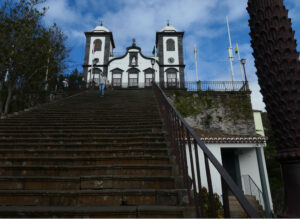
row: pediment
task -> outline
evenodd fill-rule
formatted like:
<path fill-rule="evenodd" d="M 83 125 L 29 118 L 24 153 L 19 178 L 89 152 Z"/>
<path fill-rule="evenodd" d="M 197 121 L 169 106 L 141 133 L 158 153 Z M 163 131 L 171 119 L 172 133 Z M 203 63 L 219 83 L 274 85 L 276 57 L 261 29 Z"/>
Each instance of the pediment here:
<path fill-rule="evenodd" d="M 121 73 L 125 71 L 119 68 L 115 68 L 110 71 L 113 73 Z"/>
<path fill-rule="evenodd" d="M 149 67 L 150 68 L 148 68 L 144 70 L 142 70 L 146 73 L 154 73 L 154 69 Z"/>
<path fill-rule="evenodd" d="M 127 70 L 127 72 L 132 73 L 138 73 L 141 71 L 139 69 L 135 68 L 131 68 Z"/>

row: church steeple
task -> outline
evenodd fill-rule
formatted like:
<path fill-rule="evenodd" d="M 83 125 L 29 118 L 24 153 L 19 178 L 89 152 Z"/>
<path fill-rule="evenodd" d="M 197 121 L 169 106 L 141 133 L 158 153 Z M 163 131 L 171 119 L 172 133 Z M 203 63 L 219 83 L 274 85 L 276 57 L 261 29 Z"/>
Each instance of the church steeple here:
<path fill-rule="evenodd" d="M 113 48 L 115 48 L 114 40 L 113 39 L 113 35 L 111 31 L 103 25 L 103 21 L 101 19 L 100 25 L 96 27 L 90 32 L 85 32 L 86 38 L 86 43 L 84 63 L 83 67 L 84 69 L 84 78 L 86 81 L 88 83 L 96 77 L 96 79 L 100 77 L 94 73 L 97 72 L 102 72 L 107 75 L 107 65 L 110 57 L 113 53 Z M 92 60 L 98 60 L 97 64 Z M 97 83 L 97 79 L 95 82 Z"/>

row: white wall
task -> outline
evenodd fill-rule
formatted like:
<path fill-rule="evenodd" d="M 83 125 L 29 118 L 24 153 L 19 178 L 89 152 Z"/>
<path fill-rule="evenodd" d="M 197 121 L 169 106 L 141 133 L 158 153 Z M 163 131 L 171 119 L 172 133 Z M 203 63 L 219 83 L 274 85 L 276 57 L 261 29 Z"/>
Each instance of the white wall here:
<path fill-rule="evenodd" d="M 104 59 L 105 41 L 105 37 L 103 36 L 93 36 L 92 38 L 91 36 L 91 41 L 89 51 L 89 58 L 88 63 L 89 65 L 93 65 L 93 61 L 96 57 L 97 58 L 99 59 L 99 63 L 98 61 L 97 65 L 103 65 L 104 63 Z M 94 46 L 94 42 L 96 39 L 100 39 L 102 42 L 102 44 L 101 51 L 96 51 L 94 54 L 93 52 Z M 88 69 L 87 82 L 89 82 L 93 79 L 93 75 L 92 75 L 91 71 L 89 72 L 92 68 L 93 67 L 89 67 Z M 103 67 L 97 67 L 102 70 L 103 72 Z M 99 77 L 99 75 L 95 75 L 95 77 Z"/>
<path fill-rule="evenodd" d="M 257 185 L 262 190 L 261 182 L 256 152 L 256 147 L 258 146 L 262 147 L 262 145 L 258 145 L 253 143 L 245 143 L 241 144 L 206 144 L 206 145 L 220 163 L 222 164 L 222 160 L 221 151 L 222 148 L 239 148 L 239 156 L 238 158 L 240 166 L 241 175 L 250 175 Z M 209 161 L 210 165 L 211 175 L 213 187 L 213 191 L 221 196 L 222 195 L 221 178 L 218 172 L 213 165 Z M 207 188 L 207 182 L 205 166 L 204 157 L 203 153 L 198 146 L 199 166 L 200 164 L 201 182 L 202 186 Z M 188 145 L 186 148 L 189 175 L 192 176 L 190 163 Z M 193 156 L 194 166 L 196 168 L 195 153 L 193 148 Z M 271 204 L 271 208 L 273 209 L 272 204 Z M 243 191 L 244 189 L 244 183 L 243 185 Z M 269 183 L 268 185 L 268 191 L 269 189 Z M 271 199 L 270 198 L 271 203 L 272 203 Z M 266 173 L 266 168 L 265 171 Z"/>
<path fill-rule="evenodd" d="M 112 73 L 111 71 L 116 68 L 119 68 L 123 70 L 122 77 L 122 84 L 127 84 L 128 82 L 128 74 L 127 70 L 131 68 L 132 68 L 129 64 L 129 59 L 130 57 L 129 52 L 124 58 L 120 59 L 113 60 L 109 65 L 108 68 L 108 77 L 107 77 L 109 81 L 112 81 Z M 151 61 L 151 60 L 143 58 L 140 54 L 139 52 L 138 55 L 138 64 L 135 68 L 139 69 L 140 71 L 138 75 L 138 80 L 139 84 L 144 85 L 145 81 L 145 77 L 144 70 L 148 68 L 152 68 Z M 159 66 L 156 62 L 154 66 L 155 74 L 155 82 L 159 82 Z M 138 52 L 138 50 L 134 49 L 128 51 L 132 52 Z"/>
<path fill-rule="evenodd" d="M 164 64 L 169 64 L 168 61 L 169 58 L 172 57 L 174 58 L 174 63 L 171 64 L 177 65 L 179 65 L 179 59 L 178 55 L 179 57 L 178 46 L 178 37 L 164 36 L 163 39 L 163 44 L 164 60 Z M 167 51 L 166 41 L 169 39 L 173 39 L 175 43 L 175 51 Z"/>

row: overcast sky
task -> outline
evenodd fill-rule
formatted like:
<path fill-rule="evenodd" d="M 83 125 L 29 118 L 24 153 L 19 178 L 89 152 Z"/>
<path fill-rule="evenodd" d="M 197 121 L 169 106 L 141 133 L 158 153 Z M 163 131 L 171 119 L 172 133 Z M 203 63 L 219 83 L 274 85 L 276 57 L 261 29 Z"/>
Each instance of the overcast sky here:
<path fill-rule="evenodd" d="M 91 30 L 100 24 L 100 20 L 103 20 L 103 24 L 112 32 L 116 46 L 115 50 L 115 55 L 121 55 L 125 53 L 126 47 L 131 46 L 132 38 L 136 38 L 137 45 L 142 48 L 142 52 L 146 55 L 150 55 L 155 43 L 155 33 L 165 26 L 168 20 L 170 20 L 170 24 L 180 31 L 184 31 L 184 57 L 186 66 L 185 70 L 186 80 L 192 81 L 196 78 L 194 69 L 195 69 L 193 49 L 194 45 L 197 45 L 198 55 L 198 63 L 199 79 L 211 81 L 219 80 L 230 81 L 231 77 L 230 68 L 227 49 L 229 45 L 226 24 L 226 16 L 230 17 L 229 18 L 233 44 L 239 43 L 241 57 L 247 59 L 246 67 L 248 79 L 252 90 L 252 104 L 254 109 L 264 110 L 264 105 L 257 81 L 256 73 L 250 42 L 248 22 L 249 16 L 246 10 L 247 0 L 47 0 L 46 4 L 49 8 L 44 21 L 48 25 L 55 21 L 68 37 L 68 46 L 72 49 L 69 61 L 70 70 L 76 68 L 82 71 L 82 66 L 84 57 L 85 39 L 84 32 Z M 286 7 L 290 10 L 289 15 L 293 23 L 293 28 L 296 32 L 296 38 L 299 43 L 300 37 L 300 0 L 284 0 Z M 241 80 L 241 73 L 239 63 L 237 57 L 235 57 L 234 65 L 235 79 L 237 81 Z"/>

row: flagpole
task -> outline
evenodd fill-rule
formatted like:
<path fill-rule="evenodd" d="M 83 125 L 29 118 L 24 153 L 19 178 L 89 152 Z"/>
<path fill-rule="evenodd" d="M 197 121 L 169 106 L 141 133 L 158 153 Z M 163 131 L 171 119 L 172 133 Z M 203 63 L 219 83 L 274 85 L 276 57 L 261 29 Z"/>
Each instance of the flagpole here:
<path fill-rule="evenodd" d="M 242 82 L 243 80 L 243 73 L 241 60 L 240 55 L 238 44 L 237 42 L 236 45 L 236 52 L 238 53 L 238 57 L 240 65 L 241 74 Z"/>
<path fill-rule="evenodd" d="M 197 83 L 198 81 L 198 74 L 197 59 L 197 52 L 196 43 L 194 46 L 194 50 L 195 64 L 196 79 Z"/>
<path fill-rule="evenodd" d="M 233 85 L 234 83 L 234 72 L 233 65 L 232 61 L 233 63 L 233 60 L 234 56 L 233 58 L 232 46 L 231 39 L 230 30 L 228 18 L 226 15 L 227 27 L 228 31 L 229 43 L 228 54 L 229 52 L 229 57 L 231 72 Z"/>

